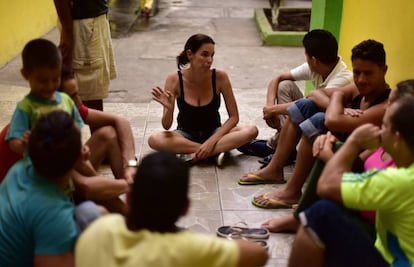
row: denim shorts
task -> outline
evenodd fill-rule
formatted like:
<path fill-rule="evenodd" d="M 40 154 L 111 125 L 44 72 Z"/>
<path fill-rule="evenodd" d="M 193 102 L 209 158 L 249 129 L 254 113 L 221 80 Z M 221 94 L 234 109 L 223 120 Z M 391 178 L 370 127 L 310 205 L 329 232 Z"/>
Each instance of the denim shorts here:
<path fill-rule="evenodd" d="M 180 134 L 187 139 L 188 139 L 191 141 L 202 144 L 203 143 L 211 136 L 215 133 L 221 128 L 219 127 L 216 128 L 212 130 L 200 131 L 186 131 L 182 129 L 177 128 L 175 131 Z"/>
<path fill-rule="evenodd" d="M 76 206 L 75 208 L 74 215 L 75 220 L 78 230 L 78 234 L 81 234 L 85 228 L 101 215 L 98 207 L 94 202 L 90 201 L 84 201 Z"/>
<path fill-rule="evenodd" d="M 374 245 L 375 240 L 369 234 L 353 217 L 350 211 L 330 200 L 319 200 L 307 209 L 299 214 L 300 222 L 306 229 L 316 243 L 325 248 L 325 266 L 375 266 L 380 267 L 389 265 L 384 259 Z"/>
<path fill-rule="evenodd" d="M 307 137 L 312 141 L 319 135 L 327 132 L 327 128 L 325 126 L 325 113 L 320 111 L 318 107 L 309 99 L 300 99 L 293 104 L 288 107 L 287 111 L 289 115 L 292 122 L 297 125 L 299 131 L 300 131 Z"/>

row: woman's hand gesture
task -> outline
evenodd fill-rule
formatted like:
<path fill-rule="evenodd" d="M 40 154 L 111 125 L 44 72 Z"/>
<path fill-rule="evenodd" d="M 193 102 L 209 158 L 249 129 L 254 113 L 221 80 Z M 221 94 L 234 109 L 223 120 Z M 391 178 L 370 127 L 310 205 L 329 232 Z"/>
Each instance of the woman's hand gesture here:
<path fill-rule="evenodd" d="M 156 101 L 162 105 L 162 106 L 168 110 L 172 111 L 174 106 L 174 96 L 168 91 L 167 90 L 165 91 L 161 88 L 157 86 L 158 87 L 152 88 L 152 99 Z"/>

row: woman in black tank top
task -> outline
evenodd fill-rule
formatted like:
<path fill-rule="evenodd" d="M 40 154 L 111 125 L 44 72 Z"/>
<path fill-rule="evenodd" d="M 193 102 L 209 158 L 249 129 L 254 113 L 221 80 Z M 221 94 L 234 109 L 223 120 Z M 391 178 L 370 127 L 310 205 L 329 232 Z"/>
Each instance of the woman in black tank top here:
<path fill-rule="evenodd" d="M 258 132 L 256 126 L 250 125 L 237 125 L 239 120 L 238 110 L 229 78 L 226 72 L 222 70 L 211 69 L 214 53 L 214 42 L 212 38 L 203 34 L 195 34 L 188 39 L 183 50 L 177 58 L 178 72 L 173 72 L 167 77 L 164 89 L 157 87 L 152 89 L 153 99 L 163 105 L 162 125 L 165 131 L 151 135 L 148 141 L 151 148 L 158 150 L 168 150 L 180 154 L 186 154 L 185 158 L 194 162 L 214 156 L 219 155 L 215 157 L 217 165 L 222 165 L 224 152 L 238 147 L 254 139 Z M 228 115 L 228 119 L 222 124 L 219 111 L 221 94 L 224 98 Z M 174 132 L 169 130 L 173 123 L 175 99 L 178 107 L 177 128 Z"/>

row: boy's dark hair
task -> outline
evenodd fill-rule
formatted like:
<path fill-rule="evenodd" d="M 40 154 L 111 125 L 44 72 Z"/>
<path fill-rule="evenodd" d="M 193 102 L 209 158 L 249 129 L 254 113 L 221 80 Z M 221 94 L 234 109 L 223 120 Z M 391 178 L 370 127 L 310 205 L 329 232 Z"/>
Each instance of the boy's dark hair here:
<path fill-rule="evenodd" d="M 325 64 L 336 64 L 338 57 L 338 44 L 336 38 L 328 31 L 320 29 L 316 29 L 307 33 L 304 37 L 302 42 L 305 49 L 306 53 L 309 57 L 314 57 L 320 61 Z"/>
<path fill-rule="evenodd" d="M 400 134 L 402 136 L 412 152 L 414 152 L 414 125 L 410 123 L 414 118 L 414 97 L 410 95 L 405 95 L 397 99 L 393 104 L 397 104 L 397 107 L 391 115 L 390 117 L 391 125 L 393 131 L 398 131 Z"/>
<path fill-rule="evenodd" d="M 367 60 L 372 62 L 376 64 L 381 67 L 385 66 L 386 64 L 386 55 L 383 44 L 374 40 L 369 39 L 364 41 L 363 41 L 354 47 L 352 50 L 351 60 L 353 61 L 356 59 Z"/>
<path fill-rule="evenodd" d="M 191 50 L 194 53 L 196 53 L 200 47 L 204 44 L 209 43 L 214 45 L 215 43 L 213 39 L 209 36 L 202 34 L 198 33 L 200 34 L 195 34 L 190 37 L 186 42 L 184 48 L 184 49 L 180 54 L 180 55 L 176 57 L 177 65 L 178 69 L 180 69 L 190 62 L 187 56 L 187 50 Z"/>
<path fill-rule="evenodd" d="M 147 229 L 151 231 L 166 232 L 172 229 L 185 208 L 186 208 L 189 183 L 189 168 L 171 152 L 159 151 L 150 154 L 144 157 L 139 165 L 135 178 L 131 194 L 130 212 L 128 220 L 129 224 L 138 229 Z"/>
<path fill-rule="evenodd" d="M 54 68 L 62 65 L 62 57 L 60 52 L 57 46 L 52 42 L 48 40 L 44 39 L 35 39 L 28 42 L 25 46 L 22 53 L 23 69 L 28 72 L 32 72 L 35 68 Z"/>
<path fill-rule="evenodd" d="M 76 126 L 72 117 L 66 112 L 61 110 L 57 110 L 42 116 L 29 137 L 28 152 L 36 172 L 42 176 L 52 179 L 58 178 L 62 176 L 72 169 L 80 154 L 82 144 L 80 131 Z"/>

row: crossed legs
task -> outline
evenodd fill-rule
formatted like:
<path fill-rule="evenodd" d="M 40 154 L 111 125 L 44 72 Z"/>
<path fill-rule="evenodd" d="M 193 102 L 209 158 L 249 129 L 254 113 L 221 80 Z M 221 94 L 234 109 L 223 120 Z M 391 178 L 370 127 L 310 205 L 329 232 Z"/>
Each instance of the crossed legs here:
<path fill-rule="evenodd" d="M 157 133 L 150 136 L 148 140 L 148 143 L 151 148 L 157 150 L 167 150 L 175 152 L 173 153 L 191 154 L 196 152 L 200 148 L 201 144 L 190 140 L 186 138 L 177 132 L 173 131 L 165 131 Z M 240 125 L 235 127 L 228 133 L 223 136 L 216 144 L 213 150 L 209 156 L 212 156 L 222 152 L 225 152 L 238 147 L 252 140 L 257 136 L 258 132 L 257 127 L 250 125 Z"/>

